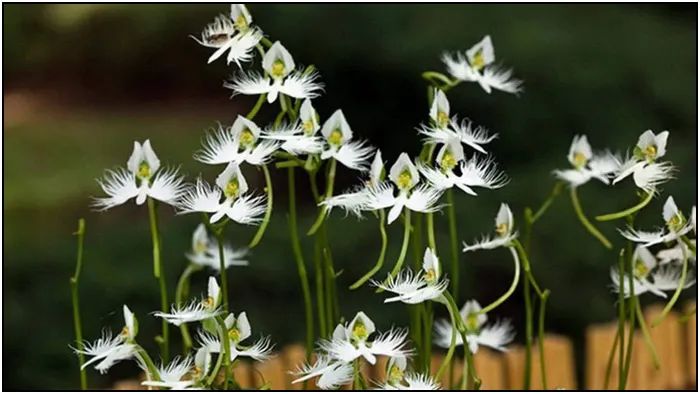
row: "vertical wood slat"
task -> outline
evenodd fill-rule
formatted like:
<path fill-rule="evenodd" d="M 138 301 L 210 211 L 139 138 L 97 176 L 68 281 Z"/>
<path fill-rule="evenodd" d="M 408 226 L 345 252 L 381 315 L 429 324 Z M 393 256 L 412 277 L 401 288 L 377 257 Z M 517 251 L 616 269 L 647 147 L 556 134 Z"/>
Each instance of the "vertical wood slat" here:
<path fill-rule="evenodd" d="M 506 383 L 505 374 L 505 370 L 506 366 L 503 355 L 494 351 L 482 347 L 478 351 L 474 358 L 476 372 L 482 382 L 481 389 L 486 390 L 504 390 L 508 388 Z M 461 371 L 459 375 L 461 376 Z"/>
<path fill-rule="evenodd" d="M 663 322 L 656 327 L 651 327 L 651 323 L 662 313 L 663 306 L 659 304 L 655 304 L 645 308 L 644 315 L 649 327 L 650 335 L 657 351 L 660 363 L 660 369 L 654 368 L 651 356 L 640 362 L 644 362 L 647 367 L 645 372 L 649 380 L 649 386 L 643 389 L 680 389 L 685 387 L 686 381 L 686 374 L 684 370 L 684 353 L 682 341 L 683 327 L 679 320 L 679 313 L 672 311 L 666 316 Z M 642 351 L 648 354 L 650 352 L 645 345 Z"/>
<path fill-rule="evenodd" d="M 586 336 L 585 369 L 586 389 L 591 390 L 605 390 L 604 384 L 607 364 L 617 331 L 617 323 L 605 323 L 591 326 L 587 329 Z M 618 348 L 616 348 L 613 358 L 608 389 L 617 389 L 619 380 L 618 368 L 619 366 Z"/>
<path fill-rule="evenodd" d="M 697 350 L 697 321 L 696 302 L 692 301 L 687 303 L 684 309 L 686 314 L 692 313 L 692 315 L 684 325 L 685 331 L 683 349 L 685 349 L 686 381 L 685 388 L 696 388 L 697 384 L 697 352 L 692 352 Z"/>
<path fill-rule="evenodd" d="M 573 346 L 570 340 L 560 335 L 547 334 L 544 339 L 544 354 L 547 378 L 547 389 L 551 390 L 559 388 L 568 389 L 573 389 L 577 388 L 575 375 L 573 353 Z M 512 390 L 523 389 L 525 370 L 525 346 L 513 346 L 505 355 L 507 388 Z M 543 390 L 542 384 L 539 351 L 535 341 L 532 348 L 532 356 L 530 380 L 530 390 Z"/>

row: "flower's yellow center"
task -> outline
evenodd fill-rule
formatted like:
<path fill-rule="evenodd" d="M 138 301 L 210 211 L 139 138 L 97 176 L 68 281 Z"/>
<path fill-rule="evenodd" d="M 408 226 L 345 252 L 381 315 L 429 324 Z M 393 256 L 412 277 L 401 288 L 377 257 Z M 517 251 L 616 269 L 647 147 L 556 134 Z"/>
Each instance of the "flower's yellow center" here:
<path fill-rule="evenodd" d="M 655 160 L 658 152 L 656 145 L 650 144 L 644 149 L 643 153 L 647 160 L 651 161 Z"/>
<path fill-rule="evenodd" d="M 446 112 L 442 111 L 438 111 L 436 120 L 439 127 L 443 128 L 447 126 L 449 123 L 449 116 Z"/>
<path fill-rule="evenodd" d="M 402 171 L 398 177 L 397 180 L 397 186 L 401 189 L 407 189 L 411 187 L 412 185 L 412 176 L 410 171 L 406 169 L 406 170 Z"/>
<path fill-rule="evenodd" d="M 192 367 L 191 372 L 191 376 L 194 380 L 198 380 L 202 375 L 202 371 L 203 372 L 201 368 L 195 365 L 195 366 Z"/>
<path fill-rule="evenodd" d="M 211 297 L 210 296 L 203 299 L 202 299 L 201 303 L 205 308 L 209 309 L 213 308 L 215 304 L 215 300 Z"/>
<path fill-rule="evenodd" d="M 683 215 L 679 213 L 675 215 L 666 223 L 668 227 L 671 231 L 676 232 L 680 231 L 685 223 L 685 218 L 682 216 Z"/>
<path fill-rule="evenodd" d="M 479 328 L 478 315 L 475 313 L 469 313 L 465 320 L 466 327 L 469 332 L 478 332 Z"/>
<path fill-rule="evenodd" d="M 228 182 L 228 183 L 225 188 L 224 193 L 226 197 L 233 198 L 237 197 L 239 195 L 240 189 L 238 180 L 235 178 Z"/>
<path fill-rule="evenodd" d="M 279 59 L 274 62 L 273 63 L 271 69 L 271 75 L 276 78 L 280 78 L 284 76 L 285 74 L 285 65 L 283 61 Z"/>
<path fill-rule="evenodd" d="M 204 253 L 207 249 L 207 243 L 203 241 L 197 241 L 194 246 L 194 252 L 197 253 Z"/>
<path fill-rule="evenodd" d="M 306 121 L 304 121 L 302 126 L 305 134 L 308 135 L 312 134 L 314 130 L 314 122 L 310 119 Z"/>
<path fill-rule="evenodd" d="M 634 276 L 641 279 L 642 278 L 646 277 L 647 273 L 648 274 L 649 270 L 645 264 L 641 260 L 637 260 L 635 263 L 634 270 Z"/>
<path fill-rule="evenodd" d="M 124 326 L 121 331 L 120 334 L 120 336 L 124 337 L 128 337 L 129 335 L 130 330 L 129 329 L 127 326 Z"/>
<path fill-rule="evenodd" d="M 436 281 L 437 277 L 436 271 L 432 268 L 426 270 L 424 275 L 424 279 L 428 284 L 432 284 Z"/>
<path fill-rule="evenodd" d="M 139 165 L 137 172 L 137 176 L 142 179 L 147 179 L 149 178 L 151 174 L 150 167 L 146 161 L 142 161 Z"/>
<path fill-rule="evenodd" d="M 440 161 L 440 165 L 443 171 L 450 171 L 456 166 L 457 162 L 454 156 L 451 151 L 447 150 L 446 150 L 442 157 Z"/>
<path fill-rule="evenodd" d="M 339 129 L 335 129 L 329 134 L 328 141 L 331 145 L 340 145 L 342 141 L 343 134 L 342 133 Z"/>
<path fill-rule="evenodd" d="M 482 69 L 485 65 L 485 60 L 483 56 L 483 50 L 479 49 L 474 55 L 471 61 L 471 65 L 474 70 L 478 71 Z"/>
<path fill-rule="evenodd" d="M 241 132 L 240 136 L 240 140 L 239 144 L 241 148 L 246 148 L 251 146 L 255 141 L 255 137 L 253 133 L 247 128 Z"/>
<path fill-rule="evenodd" d="M 240 14 L 236 19 L 234 22 L 234 26 L 239 30 L 243 30 L 247 29 L 248 25 L 248 22 L 246 18 L 243 14 Z"/>
<path fill-rule="evenodd" d="M 368 335 L 367 329 L 365 325 L 361 322 L 357 322 L 353 327 L 352 332 L 352 338 L 358 341 L 363 341 L 367 339 Z"/>
<path fill-rule="evenodd" d="M 228 332 L 229 339 L 235 343 L 237 343 L 240 339 L 241 335 L 239 330 L 238 329 L 234 327 L 235 328 L 231 328 Z"/>
<path fill-rule="evenodd" d="M 588 160 L 584 154 L 580 152 L 575 152 L 573 156 L 573 164 L 577 169 L 582 167 L 585 166 Z"/>
<path fill-rule="evenodd" d="M 388 377 L 389 382 L 395 384 L 399 382 L 403 379 L 404 374 L 402 370 L 397 366 L 393 364 L 389 372 Z"/>
<path fill-rule="evenodd" d="M 498 224 L 495 229 L 496 234 L 501 237 L 506 235 L 508 232 L 508 224 L 505 222 Z"/>

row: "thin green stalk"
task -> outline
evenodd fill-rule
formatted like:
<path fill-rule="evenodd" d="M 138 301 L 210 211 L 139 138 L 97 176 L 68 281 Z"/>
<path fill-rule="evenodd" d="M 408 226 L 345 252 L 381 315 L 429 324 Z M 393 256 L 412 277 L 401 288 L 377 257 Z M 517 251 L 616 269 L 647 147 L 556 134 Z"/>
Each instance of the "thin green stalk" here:
<path fill-rule="evenodd" d="M 385 258 L 386 250 L 388 242 L 388 238 L 386 233 L 385 224 L 385 213 L 383 209 L 379 209 L 379 217 L 378 219 L 381 238 L 381 245 L 380 254 L 375 264 L 372 269 L 350 286 L 350 290 L 354 290 L 358 288 L 370 279 L 374 274 L 380 270 L 383 265 Z"/>
<path fill-rule="evenodd" d="M 630 299 L 628 304 L 629 308 L 629 325 L 627 349 L 624 365 L 623 374 L 620 379 L 620 390 L 625 390 L 630 370 L 633 350 L 633 346 L 635 323 L 635 316 L 636 318 L 635 310 L 638 299 L 634 289 L 634 279 L 633 270 L 632 253 L 628 251 L 627 255 L 629 256 L 627 265 L 630 294 Z"/>
<path fill-rule="evenodd" d="M 654 193 L 648 193 L 639 203 L 634 206 L 624 210 L 617 212 L 596 216 L 596 220 L 601 221 L 609 221 L 624 218 L 633 214 L 644 208 L 652 200 Z"/>
<path fill-rule="evenodd" d="M 538 297 L 542 298 L 543 292 L 533 276 L 531 266 L 528 255 L 523 246 L 518 239 L 513 240 L 513 244 L 517 250 L 523 264 L 523 270 L 538 296 Z"/>
<path fill-rule="evenodd" d="M 224 311 L 227 315 L 230 310 L 229 305 L 228 280 L 227 269 L 226 269 L 224 252 L 223 227 L 216 233 L 219 255 L 219 264 L 221 283 L 221 288 L 223 303 Z"/>
<path fill-rule="evenodd" d="M 297 229 L 297 215 L 296 202 L 295 179 L 295 169 L 291 167 L 288 172 L 289 208 L 289 213 L 288 220 L 289 224 L 290 238 L 292 242 L 292 247 L 300 281 L 304 299 L 304 304 L 306 328 L 306 352 L 307 360 L 309 360 L 313 350 L 314 333 L 313 314 L 310 288 L 307 273 Z"/>
<path fill-rule="evenodd" d="M 265 214 L 261 223 L 254 237 L 249 244 L 249 248 L 253 248 L 258 245 L 262 238 L 264 234 L 269 223 L 272 212 L 273 206 L 273 189 L 269 170 L 266 164 L 261 165 L 264 174 L 266 186 L 265 185 L 265 190 L 267 194 L 267 204 Z"/>
<path fill-rule="evenodd" d="M 83 254 L 83 248 L 85 232 L 85 220 L 81 217 L 78 222 L 78 228 L 74 235 L 77 235 L 77 252 L 76 265 L 74 274 L 69 281 L 71 289 L 71 293 L 74 327 L 76 346 L 79 364 L 80 385 L 82 391 L 87 389 L 87 382 L 86 371 L 81 367 L 85 362 L 84 355 L 82 352 L 84 345 L 83 341 L 79 297 L 79 279 L 82 268 Z"/>
<path fill-rule="evenodd" d="M 322 251 L 321 250 L 320 240 L 316 237 L 314 244 L 314 257 L 315 279 L 317 304 L 319 325 L 319 333 L 321 338 L 326 338 L 328 333 L 326 326 L 327 319 L 326 314 L 324 291 L 324 278 L 323 269 L 321 263 L 322 256 L 321 255 Z"/>
<path fill-rule="evenodd" d="M 583 211 L 580 204 L 577 193 L 577 188 L 573 186 L 570 190 L 571 198 L 572 203 L 575 211 L 580 221 L 589 232 L 603 244 L 607 248 L 611 250 L 612 246 L 609 240 L 588 220 Z"/>
<path fill-rule="evenodd" d="M 160 376 L 158 370 L 153 361 L 147 352 L 140 345 L 136 344 L 136 351 L 139 356 L 146 366 L 148 372 L 150 376 L 150 380 L 160 380 Z"/>
<path fill-rule="evenodd" d="M 424 372 L 428 373 L 430 372 L 430 368 L 432 349 L 432 335 L 433 323 L 434 319 L 433 312 L 432 303 L 428 302 L 422 304 L 424 308 L 425 316 L 424 320 L 423 337 L 424 341 L 423 348 L 424 353 L 426 356 L 424 362 Z"/>
<path fill-rule="evenodd" d="M 332 332 L 332 330 L 335 325 L 335 312 L 337 304 L 337 298 L 335 295 L 335 281 L 336 275 L 333 266 L 332 259 L 330 258 L 328 242 L 324 235 L 325 230 L 325 226 L 318 235 L 320 239 L 324 268 L 326 272 L 325 279 L 326 280 L 325 287 L 325 298 L 327 325 L 329 332 Z"/>
<path fill-rule="evenodd" d="M 457 227 L 455 209 L 454 194 L 451 188 L 447 192 L 447 208 L 448 224 L 450 240 L 451 265 L 450 286 L 451 291 L 454 295 L 455 298 L 459 298 L 459 280 L 460 274 L 459 257 L 457 233 Z"/>
<path fill-rule="evenodd" d="M 544 332 L 546 305 L 550 292 L 548 289 L 545 289 L 542 296 L 540 298 L 540 309 L 538 327 L 538 345 L 540 364 L 541 381 L 543 390 L 547 390 L 547 381 L 545 360 L 544 345 Z"/>
<path fill-rule="evenodd" d="M 433 252 L 437 254 L 437 250 L 435 238 L 434 227 L 434 219 L 433 214 L 434 213 L 430 212 L 426 214 L 427 231 L 428 237 L 428 243 L 429 247 L 433 250 Z"/>
<path fill-rule="evenodd" d="M 435 380 L 439 381 L 447 368 L 447 367 L 452 365 L 452 360 L 456 345 L 456 336 L 458 331 L 457 326 L 457 322 L 460 318 L 458 314 L 456 318 L 452 309 L 448 302 L 444 304 L 448 310 L 450 318 L 452 325 L 452 333 L 451 337 L 450 344 L 448 351 L 439 368 L 435 376 Z"/>
<path fill-rule="evenodd" d="M 618 334 L 620 338 L 618 360 L 618 382 L 621 382 L 624 371 L 625 338 L 625 300 L 624 293 L 625 249 L 621 249 L 618 260 L 618 267 L 620 288 L 618 292 Z"/>
<path fill-rule="evenodd" d="M 652 357 L 652 359 L 655 369 L 660 369 L 660 363 L 659 358 L 652 339 L 650 334 L 639 302 L 638 301 L 635 305 L 637 319 L 647 347 Z"/>
<path fill-rule="evenodd" d="M 261 95 L 260 95 L 256 103 L 249 113 L 246 116 L 247 119 L 251 120 L 256 116 L 264 102 L 267 96 L 267 94 L 263 94 Z"/>
<path fill-rule="evenodd" d="M 182 306 L 184 303 L 186 288 L 188 287 L 190 275 L 202 268 L 194 263 L 190 263 L 183 272 L 178 280 L 175 296 L 175 302 L 177 306 Z M 184 323 L 180 325 L 180 329 L 183 342 L 183 354 L 188 354 L 192 347 L 192 341 L 187 324 Z"/>
<path fill-rule="evenodd" d="M 609 384 L 612 368 L 612 362 L 614 358 L 615 352 L 620 342 L 620 329 L 616 330 L 616 334 L 611 348 L 606 366 L 606 369 L 603 389 L 608 391 Z M 622 363 L 619 364 L 622 365 Z"/>
<path fill-rule="evenodd" d="M 336 168 L 336 160 L 332 158 L 329 163 L 329 169 L 327 175 L 326 192 L 324 198 L 324 200 L 328 199 L 332 196 L 334 184 Z M 324 205 L 319 209 L 319 213 L 314 223 L 310 229 L 307 233 L 307 235 L 311 235 L 315 234 L 321 225 L 325 220 L 327 211 L 327 207 Z"/>
<path fill-rule="evenodd" d="M 211 387 L 213 384 L 217 376 L 222 364 L 223 360 L 225 357 L 225 353 L 223 352 L 219 352 L 218 356 L 213 369 L 209 377 L 206 382 L 206 387 Z"/>
<path fill-rule="evenodd" d="M 514 247 L 508 247 L 512 255 L 514 263 L 514 270 L 515 270 L 512 284 L 505 294 L 504 294 L 492 303 L 482 309 L 479 313 L 484 315 L 497 307 L 508 299 L 512 294 L 516 288 L 519 280 L 520 274 L 520 263 L 517 252 Z"/>
<path fill-rule="evenodd" d="M 423 231 L 423 220 L 424 214 L 418 212 L 412 213 L 411 222 L 412 227 L 411 230 L 411 239 L 410 241 L 414 256 L 412 267 L 417 271 L 421 269 L 422 265 L 422 259 L 424 254 Z"/>
<path fill-rule="evenodd" d="M 408 208 L 404 208 L 404 232 L 402 245 L 401 249 L 400 254 L 390 274 L 391 278 L 395 277 L 401 269 L 403 265 L 406 255 L 410 238 L 411 222 L 411 212 Z"/>
<path fill-rule="evenodd" d="M 681 247 L 683 254 L 683 259 L 681 275 L 679 280 L 678 285 L 673 295 L 669 301 L 665 306 L 661 313 L 652 323 L 652 327 L 655 327 L 662 322 L 673 307 L 679 298 L 682 291 L 685 287 L 686 282 L 687 278 L 688 266 L 688 257 L 685 249 Z"/>
<path fill-rule="evenodd" d="M 168 314 L 168 303 L 167 288 L 161 258 L 161 249 L 156 206 L 156 201 L 149 197 L 147 200 L 151 233 L 152 237 L 153 249 L 154 276 L 158 279 L 161 299 L 161 311 Z M 162 334 L 160 339 L 161 349 L 161 357 L 166 364 L 169 359 L 169 326 L 166 320 L 162 318 Z"/>
<path fill-rule="evenodd" d="M 523 293 L 525 308 L 525 363 L 523 373 L 523 390 L 529 390 L 531 385 L 532 344 L 533 334 L 533 320 L 532 303 L 530 291 L 530 280 L 525 276 L 523 276 Z"/>
<path fill-rule="evenodd" d="M 464 353 L 465 361 L 464 370 L 465 370 L 463 375 L 467 379 L 463 379 L 462 390 L 479 390 L 481 385 L 481 381 L 477 374 L 474 361 L 473 356 L 468 346 L 464 346 Z"/>
<path fill-rule="evenodd" d="M 224 376 L 224 385 L 223 389 L 228 391 L 228 384 L 231 377 L 231 347 L 230 340 L 227 327 L 224 320 L 220 316 L 215 318 L 219 326 L 222 334 L 221 337 L 221 343 L 223 348 L 224 360 L 223 358 Z"/>

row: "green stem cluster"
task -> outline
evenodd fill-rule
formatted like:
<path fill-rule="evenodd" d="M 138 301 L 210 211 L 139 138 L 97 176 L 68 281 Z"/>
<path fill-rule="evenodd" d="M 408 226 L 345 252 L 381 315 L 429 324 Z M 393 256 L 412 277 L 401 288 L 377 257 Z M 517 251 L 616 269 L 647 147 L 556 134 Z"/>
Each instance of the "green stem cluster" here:
<path fill-rule="evenodd" d="M 73 234 L 77 236 L 77 252 L 75 272 L 70 279 L 71 295 L 76 346 L 79 365 L 80 384 L 81 390 L 87 390 L 87 380 L 86 371 L 81 367 L 85 362 L 85 358 L 82 352 L 84 345 L 83 341 L 79 297 L 79 281 L 82 268 L 83 254 L 83 248 L 85 232 L 85 221 L 82 217 L 78 222 L 78 230 Z"/>
<path fill-rule="evenodd" d="M 154 276 L 158 280 L 161 300 L 161 310 L 164 314 L 168 312 L 168 300 L 166 280 L 161 259 L 161 245 L 157 215 L 157 201 L 148 196 L 147 203 L 148 207 L 150 228 L 152 237 L 153 249 Z M 169 360 L 169 326 L 166 320 L 162 318 L 162 334 L 157 340 L 161 346 L 161 356 L 165 363 Z"/>

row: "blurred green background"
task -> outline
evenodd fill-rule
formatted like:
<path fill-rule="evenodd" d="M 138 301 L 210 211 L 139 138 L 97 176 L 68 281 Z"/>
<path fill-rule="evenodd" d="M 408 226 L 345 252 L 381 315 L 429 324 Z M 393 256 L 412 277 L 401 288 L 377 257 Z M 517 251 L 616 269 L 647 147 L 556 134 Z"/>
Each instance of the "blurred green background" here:
<path fill-rule="evenodd" d="M 211 180 L 219 168 L 208 167 L 191 160 L 205 130 L 219 122 L 229 123 L 254 103 L 248 98 L 231 96 L 220 84 L 233 70 L 221 61 L 206 65 L 210 52 L 189 39 L 229 5 L 3 5 L 4 153 L 3 379 L 6 389 L 68 389 L 77 387 L 76 360 L 68 348 L 73 338 L 69 284 L 75 260 L 75 230 L 79 216 L 87 219 L 85 262 L 81 286 L 84 335 L 88 340 L 98 336 L 102 327 L 121 328 L 120 304 L 127 303 L 141 319 L 140 339 L 151 348 L 160 323 L 147 314 L 158 307 L 157 285 L 151 274 L 151 247 L 146 208 L 130 203 L 102 214 L 89 211 L 89 197 L 101 194 L 95 181 L 105 169 L 125 164 L 134 141 L 150 138 L 163 163 L 180 165 L 191 180 L 199 173 Z M 254 18 L 270 38 L 282 40 L 299 64 L 316 64 L 326 84 L 326 94 L 314 102 L 323 118 L 341 106 L 356 134 L 382 149 L 385 160 L 392 162 L 402 150 L 417 154 L 420 143 L 414 128 L 428 117 L 422 70 L 442 70 L 441 51 L 466 49 L 487 34 L 492 36 L 498 61 L 515 69 L 516 76 L 525 80 L 525 92 L 519 97 L 497 92 L 487 96 L 476 84 L 463 84 L 450 92 L 453 111 L 501 134 L 489 147 L 512 180 L 504 189 L 483 192 L 476 198 L 458 195 L 459 239 L 470 240 L 492 229 L 492 218 L 502 200 L 510 203 L 520 221 L 525 206 L 538 206 L 553 187 L 552 169 L 568 166 L 565 158 L 573 134 L 586 133 L 595 149 L 628 150 L 645 129 L 672 131 L 667 155 L 678 167 L 677 179 L 663 186 L 663 198 L 656 199 L 638 221 L 646 226 L 657 225 L 664 198 L 671 193 L 686 212 L 697 199 L 696 5 L 289 5 L 250 5 Z M 542 285 L 552 290 L 547 317 L 548 330 L 573 337 L 580 358 L 585 326 L 614 318 L 608 271 L 615 258 L 580 226 L 565 192 L 536 227 L 532 242 L 532 265 Z M 274 171 L 275 205 L 272 222 L 261 246 L 253 251 L 250 266 L 230 271 L 233 309 L 248 311 L 255 334 L 267 333 L 280 345 L 303 340 L 303 313 L 296 271 L 287 235 L 285 173 Z M 386 304 L 368 288 L 351 293 L 346 287 L 373 264 L 379 249 L 376 219 L 358 220 L 332 215 L 330 235 L 340 276 L 341 308 L 347 317 L 362 309 L 375 318 L 379 329 L 407 323 L 406 307 Z M 507 251 L 461 255 L 462 266 L 469 275 L 461 294 L 487 303 L 505 290 L 513 273 Z M 171 208 L 160 207 L 164 260 L 172 294 L 198 216 L 174 216 Z M 579 193 L 589 216 L 621 209 L 637 201 L 628 181 L 614 189 L 592 181 Z M 135 375 L 134 363 L 123 363 L 104 376 L 89 371 L 91 385 L 105 388 L 114 380 Z M 522 299 L 519 292 L 491 316 L 510 317 L 521 327 Z M 306 181 L 301 180 L 301 227 L 306 229 L 315 215 Z M 401 225 L 390 227 L 389 262 L 398 255 Z M 226 237 L 236 245 L 247 244 L 252 230 L 236 227 Z M 447 260 L 447 228 L 444 216 L 437 216 L 439 246 Z M 623 245 L 613 222 L 599 226 L 616 245 Z M 244 170 L 254 188 L 262 189 L 262 174 L 249 167 Z M 338 190 L 357 181 L 358 174 L 342 170 Z M 267 106 L 257 119 L 261 125 L 271 121 L 275 107 Z M 201 273 L 194 278 L 195 293 L 201 289 L 207 274 Z"/>

